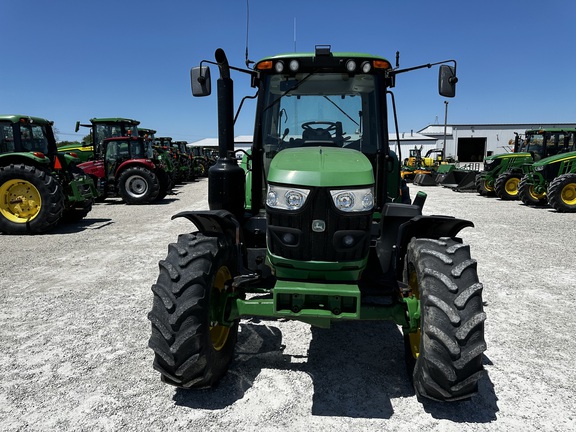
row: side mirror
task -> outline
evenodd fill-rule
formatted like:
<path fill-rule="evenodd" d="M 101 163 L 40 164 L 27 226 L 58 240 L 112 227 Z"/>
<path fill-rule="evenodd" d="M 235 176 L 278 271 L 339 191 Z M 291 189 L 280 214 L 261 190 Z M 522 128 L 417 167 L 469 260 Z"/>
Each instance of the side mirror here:
<path fill-rule="evenodd" d="M 192 68 L 190 72 L 192 94 L 196 97 L 200 97 L 207 96 L 211 94 L 211 84 L 210 71 L 209 67 L 205 66 L 201 66 Z"/>
<path fill-rule="evenodd" d="M 456 90 L 456 83 L 459 81 L 455 74 L 455 67 L 450 66 L 446 65 L 440 65 L 438 85 L 439 89 L 439 94 L 442 96 L 451 98 L 455 96 Z"/>
<path fill-rule="evenodd" d="M 75 127 L 75 132 L 78 132 L 79 130 L 80 125 L 80 121 L 77 121 Z"/>

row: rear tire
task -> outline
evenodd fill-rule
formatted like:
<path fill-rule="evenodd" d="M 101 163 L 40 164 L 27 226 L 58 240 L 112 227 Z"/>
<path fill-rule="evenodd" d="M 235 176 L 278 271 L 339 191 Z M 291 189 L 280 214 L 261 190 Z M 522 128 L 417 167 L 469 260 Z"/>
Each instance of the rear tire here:
<path fill-rule="evenodd" d="M 410 286 L 413 295 L 420 299 L 420 325 L 417 333 L 410 333 L 406 339 L 409 346 L 406 352 L 411 352 L 415 362 L 413 373 L 413 384 L 418 395 L 430 399 L 442 401 L 452 401 L 468 399 L 477 392 L 477 383 L 483 374 L 482 355 L 486 348 L 484 337 L 484 323 L 486 316 L 483 310 L 482 295 L 482 286 L 478 281 L 476 269 L 476 261 L 471 259 L 468 246 L 449 238 L 443 238 L 439 240 L 427 239 L 413 239 L 408 246 L 405 277 L 405 282 Z"/>
<path fill-rule="evenodd" d="M 553 208 L 559 212 L 576 212 L 576 174 L 571 173 L 569 174 L 564 174 L 557 177 L 550 183 L 547 194 L 549 203 Z"/>
<path fill-rule="evenodd" d="M 185 388 L 201 388 L 210 387 L 217 383 L 227 371 L 232 358 L 237 337 L 239 319 L 227 326 L 218 321 L 225 312 L 218 309 L 220 296 L 224 291 L 226 284 L 234 275 L 233 260 L 230 246 L 226 246 L 221 238 L 209 237 L 197 233 L 180 235 L 177 244 L 170 244 L 167 258 L 160 262 L 160 274 L 156 284 L 152 286 L 154 297 L 152 309 L 148 316 L 152 324 L 152 333 L 148 345 L 155 352 L 154 369 L 160 372 L 163 381 L 174 386 Z"/>
<path fill-rule="evenodd" d="M 519 199 L 518 189 L 520 180 L 520 175 L 515 173 L 509 172 L 505 172 L 497 177 L 494 184 L 494 189 L 497 197 L 503 200 L 515 200 Z"/>
<path fill-rule="evenodd" d="M 133 166 L 124 170 L 120 175 L 118 181 L 119 194 L 127 204 L 145 204 L 155 200 L 160 191 L 160 184 L 156 175 L 151 171 L 146 168 L 139 166 Z"/>
<path fill-rule="evenodd" d="M 33 166 L 21 164 L 0 167 L 0 231 L 10 234 L 19 235 L 45 233 L 57 225 L 62 215 L 64 208 L 64 197 L 61 184 L 53 177 L 44 171 Z"/>

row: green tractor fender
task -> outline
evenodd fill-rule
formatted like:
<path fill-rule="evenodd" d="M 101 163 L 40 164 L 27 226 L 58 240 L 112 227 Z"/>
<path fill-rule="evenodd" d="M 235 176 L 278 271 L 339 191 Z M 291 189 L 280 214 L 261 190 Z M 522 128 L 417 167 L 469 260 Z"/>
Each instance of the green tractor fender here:
<path fill-rule="evenodd" d="M 407 220 L 399 225 L 395 241 L 389 237 L 386 238 L 387 242 L 380 238 L 377 244 L 377 251 L 384 270 L 388 269 L 383 267 L 386 263 L 381 260 L 387 255 L 384 252 L 388 250 L 393 251 L 390 260 L 394 260 L 396 272 L 398 280 L 402 280 L 402 274 L 404 267 L 404 262 L 409 242 L 413 238 L 418 238 L 439 239 L 445 237 L 452 238 L 458 240 L 457 235 L 462 229 L 469 227 L 474 227 L 474 224 L 470 221 L 449 216 L 424 216 L 420 215 Z"/>
<path fill-rule="evenodd" d="M 0 166 L 6 166 L 12 164 L 21 164 L 32 165 L 44 169 L 48 168 L 50 164 L 50 160 L 47 156 L 40 152 L 13 152 L 15 153 L 0 154 Z"/>
<path fill-rule="evenodd" d="M 233 251 L 233 259 L 239 269 L 244 272 L 248 272 L 243 263 L 242 243 L 241 238 L 242 232 L 240 223 L 232 213 L 226 210 L 221 209 L 219 210 L 185 211 L 173 215 L 171 219 L 182 218 L 187 219 L 195 225 L 200 233 L 212 237 L 219 237 L 224 243 L 221 247 L 228 248 Z"/>

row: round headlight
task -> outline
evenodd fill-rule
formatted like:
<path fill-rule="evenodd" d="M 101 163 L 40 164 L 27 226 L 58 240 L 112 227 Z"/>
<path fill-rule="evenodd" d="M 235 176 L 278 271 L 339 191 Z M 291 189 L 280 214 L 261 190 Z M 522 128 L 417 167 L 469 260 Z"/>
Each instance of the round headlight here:
<path fill-rule="evenodd" d="M 305 198 L 301 192 L 295 190 L 291 190 L 285 193 L 286 205 L 291 209 L 297 209 L 301 207 L 303 205 Z"/>
<path fill-rule="evenodd" d="M 339 194 L 333 199 L 336 205 L 336 207 L 340 210 L 347 211 L 351 210 L 354 206 L 355 201 L 354 196 L 354 194 L 350 192 L 343 192 Z"/>
<path fill-rule="evenodd" d="M 268 206 L 272 207 L 276 207 L 277 205 L 277 195 L 275 191 L 273 190 L 269 190 L 267 195 L 267 199 L 266 201 Z"/>
<path fill-rule="evenodd" d="M 283 72 L 284 69 L 284 65 L 282 61 L 277 61 L 279 62 L 276 62 L 274 67 L 275 67 L 276 72 L 280 73 Z"/>
<path fill-rule="evenodd" d="M 363 63 L 361 68 L 362 68 L 363 73 L 369 73 L 372 67 L 370 62 L 367 61 Z"/>

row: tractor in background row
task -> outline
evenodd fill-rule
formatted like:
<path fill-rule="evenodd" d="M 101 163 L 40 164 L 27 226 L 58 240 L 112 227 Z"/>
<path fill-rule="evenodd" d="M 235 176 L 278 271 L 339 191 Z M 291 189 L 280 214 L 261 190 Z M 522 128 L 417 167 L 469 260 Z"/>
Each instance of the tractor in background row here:
<path fill-rule="evenodd" d="M 450 60 L 400 70 L 398 55 L 395 69 L 386 58 L 360 53 L 334 52 L 324 44 L 311 53 L 290 53 L 263 58 L 248 70 L 230 66 L 222 48 L 215 51 L 215 62 L 206 60 L 191 70 L 191 83 L 194 96 L 207 96 L 211 91 L 210 63 L 218 65 L 218 120 L 219 158 L 208 175 L 208 210 L 186 211 L 174 216 L 189 219 L 195 227 L 168 246 L 167 258 L 161 261 L 158 279 L 154 284 L 149 345 L 154 352 L 154 366 L 164 382 L 186 389 L 212 387 L 224 376 L 233 357 L 241 317 L 266 317 L 301 321 L 325 329 L 335 321 L 362 320 L 390 320 L 402 327 L 409 368 L 417 395 L 439 401 L 455 401 L 473 397 L 484 372 L 482 358 L 485 348 L 482 288 L 470 249 L 457 235 L 472 222 L 448 216 L 423 216 L 425 193 L 419 193 L 412 203 L 399 175 L 401 155 L 390 148 L 387 118 L 392 117 L 398 131 L 392 88 L 401 74 L 439 64 L 439 93 L 447 98 L 455 96 L 456 61 Z M 249 175 L 239 166 L 234 150 L 234 96 L 231 70 L 248 75 L 257 95 L 253 145 L 243 164 Z"/>
<path fill-rule="evenodd" d="M 76 166 L 80 161 L 76 154 L 58 150 L 55 139 L 52 122 L 42 118 L 19 115 L 0 115 L 0 231 L 10 234 L 37 234 L 46 232 L 53 228 L 61 221 L 76 221 L 82 219 L 91 211 L 93 202 L 97 195 L 93 180 Z"/>
<path fill-rule="evenodd" d="M 530 171 L 522 177 L 518 188 L 520 197 L 523 203 L 527 205 L 540 206 L 548 204 L 559 212 L 576 212 L 576 151 L 571 151 L 567 152 L 561 152 L 555 155 L 539 160 L 532 165 Z M 576 134 L 572 133 L 566 143 L 568 148 L 574 150 L 574 144 L 576 141 Z"/>
<path fill-rule="evenodd" d="M 106 138 L 102 141 L 100 149 L 104 157 L 82 163 L 78 166 L 92 177 L 96 179 L 101 200 L 107 197 L 121 197 L 128 204 L 146 204 L 164 198 L 170 189 L 170 179 L 163 164 L 155 156 L 151 141 L 137 136 Z"/>
<path fill-rule="evenodd" d="M 82 124 L 76 121 L 75 131 L 78 132 L 80 127 L 85 127 L 90 129 L 90 142 L 79 145 L 72 144 L 60 147 L 60 151 L 72 151 L 76 153 L 83 162 L 95 159 L 99 159 L 103 157 L 103 140 L 107 138 L 117 137 L 138 136 L 138 126 L 140 122 L 132 119 L 122 118 L 91 118 L 89 124 Z"/>
<path fill-rule="evenodd" d="M 558 153 L 567 151 L 568 141 L 576 130 L 556 129 L 526 130 L 523 140 L 517 133 L 514 142 L 514 152 L 487 156 L 484 161 L 484 170 L 476 175 L 475 183 L 477 192 L 481 195 L 488 196 L 494 195 L 504 200 L 512 200 L 519 199 L 519 183 L 523 176 L 528 173 L 533 163 Z"/>

